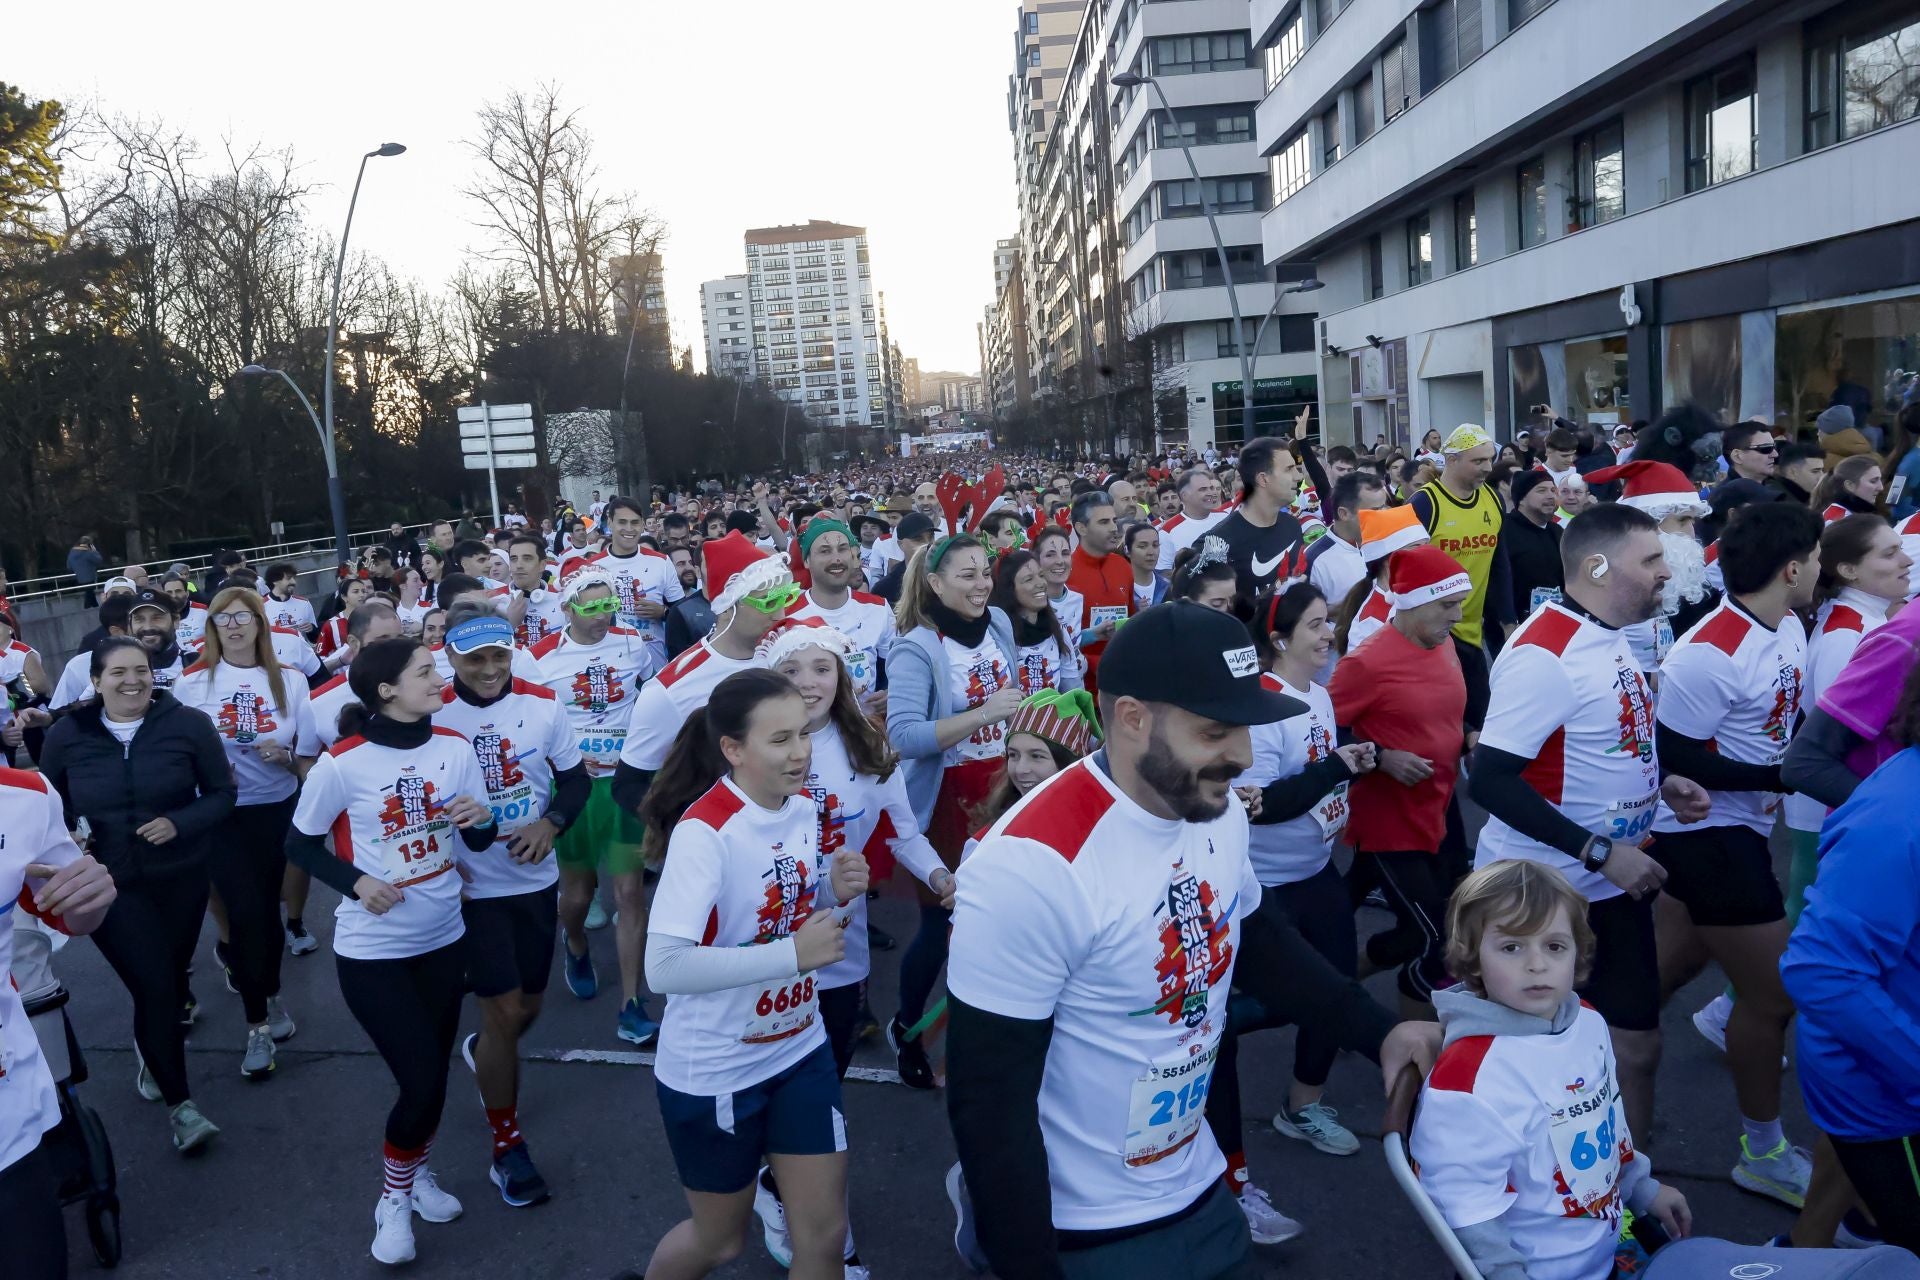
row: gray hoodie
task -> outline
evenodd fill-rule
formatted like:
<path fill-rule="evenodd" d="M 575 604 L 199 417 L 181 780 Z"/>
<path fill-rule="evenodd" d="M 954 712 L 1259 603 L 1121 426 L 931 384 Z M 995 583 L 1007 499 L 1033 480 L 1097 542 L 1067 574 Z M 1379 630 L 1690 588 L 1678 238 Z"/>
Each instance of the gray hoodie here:
<path fill-rule="evenodd" d="M 1570 994 L 1550 1020 L 1528 1015 L 1458 987 L 1434 992 L 1432 999 L 1443 1030 L 1443 1048 L 1464 1037 L 1555 1035 L 1565 1031 L 1575 1023 L 1580 1007 L 1578 997 Z M 1501 1217 L 1454 1231 L 1486 1280 L 1527 1280 L 1525 1261 L 1513 1245 L 1510 1233 Z M 1634 1213 L 1646 1212 L 1661 1186 L 1651 1175 L 1650 1158 L 1636 1148 L 1632 1161 L 1620 1169 L 1618 1189 L 1623 1203 Z"/>

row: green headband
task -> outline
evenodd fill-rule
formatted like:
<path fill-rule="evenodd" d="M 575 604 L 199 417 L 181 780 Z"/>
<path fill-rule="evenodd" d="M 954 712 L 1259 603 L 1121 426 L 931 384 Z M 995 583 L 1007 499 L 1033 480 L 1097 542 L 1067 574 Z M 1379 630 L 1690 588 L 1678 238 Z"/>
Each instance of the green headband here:
<path fill-rule="evenodd" d="M 928 551 L 928 572 L 938 571 L 943 558 L 958 544 L 981 546 L 980 542 L 970 534 L 957 533 L 946 536 L 935 543 Z"/>
<path fill-rule="evenodd" d="M 838 519 L 817 517 L 808 521 L 799 538 L 801 555 L 804 559 L 810 552 L 812 545 L 821 536 L 828 532 L 841 532 L 851 544 L 856 540 L 850 528 Z"/>

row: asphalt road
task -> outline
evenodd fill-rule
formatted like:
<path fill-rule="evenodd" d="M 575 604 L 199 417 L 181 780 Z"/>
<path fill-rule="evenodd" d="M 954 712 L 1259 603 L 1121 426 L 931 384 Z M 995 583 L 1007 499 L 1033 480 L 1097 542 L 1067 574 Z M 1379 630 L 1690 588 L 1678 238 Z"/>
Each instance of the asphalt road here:
<path fill-rule="evenodd" d="M 389 1075 L 340 1001 L 329 947 L 333 894 L 317 885 L 308 917 L 323 949 L 285 963 L 284 998 L 300 1024 L 270 1082 L 251 1084 L 238 1074 L 244 1032 L 238 998 L 225 992 L 212 959 L 210 926 L 202 941 L 196 986 L 203 1013 L 188 1048 L 196 1099 L 224 1132 L 203 1155 L 183 1159 L 170 1149 L 163 1108 L 134 1093 L 130 1001 L 90 942 L 70 943 L 55 960 L 93 1076 L 81 1091 L 112 1134 L 121 1185 L 126 1280 L 223 1280 L 244 1277 L 319 1280 L 387 1274 L 367 1253 L 380 1177 L 381 1123 L 393 1093 Z M 465 1217 L 449 1225 L 418 1224 L 419 1259 L 407 1270 L 418 1276 L 600 1277 L 643 1265 L 659 1236 L 684 1214 L 684 1202 L 662 1137 L 651 1072 L 613 1035 L 618 992 L 577 1002 L 555 976 L 546 1013 L 529 1035 L 520 1122 L 555 1196 L 535 1209 L 508 1209 L 487 1181 L 488 1134 L 470 1078 L 455 1056 L 448 1107 L 432 1159 L 443 1185 L 465 1201 Z M 1353 1158 L 1331 1158 L 1280 1137 L 1265 1122 L 1281 1102 L 1291 1063 L 1290 1030 L 1253 1036 L 1242 1048 L 1250 1168 L 1278 1206 L 1308 1225 L 1301 1239 L 1261 1251 L 1269 1275 L 1293 1277 L 1438 1277 L 1448 1273 L 1391 1179 L 1376 1140 L 1383 1100 L 1378 1072 L 1361 1058 L 1343 1058 L 1330 1081 L 1329 1100 L 1367 1141 Z M 954 1155 L 941 1097 L 878 1080 L 848 1082 L 854 1228 L 876 1277 L 966 1277 L 950 1246 L 952 1221 L 941 1180 Z M 1657 1133 L 1640 1137 L 1659 1175 L 1684 1189 L 1703 1233 L 1755 1241 L 1791 1225 L 1791 1210 L 1737 1191 L 1728 1180 L 1740 1128 L 1721 1058 L 1693 1031 L 1687 1016 L 1719 988 L 1711 971 L 1669 1008 Z M 899 951 L 877 954 L 872 1007 L 892 1010 Z M 774 1278 L 780 1273 L 756 1238 L 723 1276 Z M 875 919 L 905 942 L 914 912 L 908 899 L 876 902 Z M 77 1207 L 67 1217 L 75 1276 L 97 1274 Z M 1790 1075 L 1787 1132 L 1803 1144 L 1813 1137 Z M 615 975 L 613 932 L 592 935 L 603 983 Z M 883 1044 L 865 1045 L 858 1066 L 888 1073 L 893 1063 Z M 1394 1000 L 1389 976 L 1372 981 L 1382 1001 Z M 1362 926 L 1378 927 L 1386 917 L 1367 911 Z M 561 1060 L 571 1050 L 607 1060 Z"/>

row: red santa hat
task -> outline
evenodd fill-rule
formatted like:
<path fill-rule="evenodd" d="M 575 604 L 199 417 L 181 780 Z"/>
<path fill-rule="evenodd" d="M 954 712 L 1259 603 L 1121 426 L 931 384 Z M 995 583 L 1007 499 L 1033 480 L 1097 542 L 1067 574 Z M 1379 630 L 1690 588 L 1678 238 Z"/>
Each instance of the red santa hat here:
<path fill-rule="evenodd" d="M 788 566 L 778 558 L 763 551 L 735 529 L 719 539 L 710 539 L 702 544 L 702 555 L 711 606 L 716 615 L 732 608 L 745 597 L 792 580 Z"/>
<path fill-rule="evenodd" d="M 1416 545 L 1393 553 L 1389 559 L 1389 593 L 1395 609 L 1406 610 L 1451 596 L 1471 592 L 1473 584 L 1466 570 L 1450 555 L 1430 545 Z"/>
<path fill-rule="evenodd" d="M 1638 509 L 1658 521 L 1676 513 L 1700 518 L 1710 514 L 1710 508 L 1682 471 L 1670 463 L 1648 460 L 1636 460 L 1587 473 L 1585 479 L 1591 487 L 1624 480 L 1625 486 L 1620 502 Z"/>

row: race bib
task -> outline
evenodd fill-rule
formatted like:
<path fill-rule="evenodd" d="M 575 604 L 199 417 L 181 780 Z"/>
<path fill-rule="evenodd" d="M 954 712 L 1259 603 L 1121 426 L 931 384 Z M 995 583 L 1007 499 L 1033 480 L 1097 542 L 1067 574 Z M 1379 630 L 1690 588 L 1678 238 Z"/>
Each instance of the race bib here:
<path fill-rule="evenodd" d="M 1124 1161 L 1130 1166 L 1145 1166 L 1173 1154 L 1193 1138 L 1204 1120 L 1206 1098 L 1218 1052 L 1218 1036 L 1202 1052 L 1180 1054 L 1152 1064 L 1146 1074 L 1136 1079 L 1131 1089 Z"/>
<path fill-rule="evenodd" d="M 1549 587 L 1537 586 L 1531 589 L 1528 609 L 1529 615 L 1539 610 L 1543 604 L 1560 602 L 1562 598 L 1561 589 Z"/>
<path fill-rule="evenodd" d="M 616 766 L 623 749 L 626 730 L 609 728 L 595 731 L 580 738 L 579 748 L 582 754 L 591 764 L 610 769 Z"/>
<path fill-rule="evenodd" d="M 1585 1096 L 1572 1099 L 1562 1108 L 1551 1113 L 1549 1139 L 1564 1187 L 1561 1193 L 1568 1216 L 1611 1216 L 1618 1213 L 1616 1198 L 1619 1169 L 1618 1119 L 1621 1109 L 1618 1089 L 1610 1076 Z M 1570 1090 L 1585 1083 L 1577 1080 Z"/>
<path fill-rule="evenodd" d="M 1659 792 L 1655 791 L 1632 801 L 1617 801 L 1607 805 L 1606 816 L 1608 827 L 1606 834 L 1610 840 L 1637 843 L 1650 827 L 1654 819 Z"/>
<path fill-rule="evenodd" d="M 1346 825 L 1349 813 L 1348 798 L 1349 783 L 1343 782 L 1311 811 L 1324 839 L 1331 841 L 1337 838 Z"/>
<path fill-rule="evenodd" d="M 407 837 L 376 842 L 381 854 L 384 879 L 398 889 L 428 880 L 449 870 L 453 856 L 454 830 L 450 823 L 443 821 Z"/>
<path fill-rule="evenodd" d="M 746 1030 L 741 1037 L 742 1044 L 762 1044 L 784 1040 L 802 1032 L 814 1022 L 818 1004 L 815 975 L 808 975 L 789 982 L 763 988 L 755 997 Z"/>
<path fill-rule="evenodd" d="M 864 691 L 870 686 L 874 675 L 872 655 L 863 649 L 855 649 L 845 656 L 845 664 L 856 691 Z"/>
<path fill-rule="evenodd" d="M 1108 623 L 1118 624 L 1124 621 L 1128 615 L 1127 605 L 1102 605 L 1091 607 L 1089 611 L 1089 629 L 1096 629 Z"/>
<path fill-rule="evenodd" d="M 1655 619 L 1655 650 L 1656 660 L 1662 663 L 1672 648 L 1675 639 L 1670 619 L 1663 614 Z"/>

